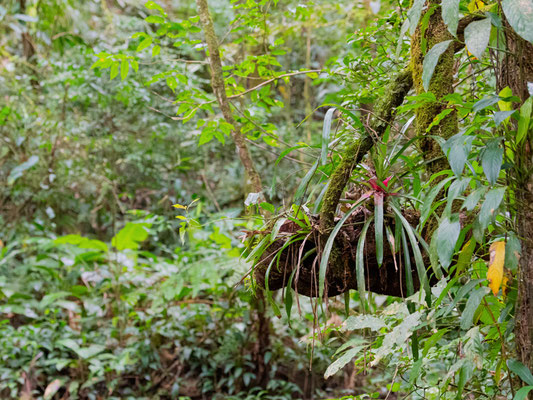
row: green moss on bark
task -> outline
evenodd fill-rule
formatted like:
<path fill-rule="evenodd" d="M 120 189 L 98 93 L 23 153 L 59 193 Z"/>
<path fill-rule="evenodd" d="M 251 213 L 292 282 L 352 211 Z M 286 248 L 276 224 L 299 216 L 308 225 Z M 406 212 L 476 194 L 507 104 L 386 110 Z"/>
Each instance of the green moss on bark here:
<path fill-rule="evenodd" d="M 328 236 L 331 229 L 333 228 L 336 209 L 343 191 L 349 180 L 354 167 L 361 162 L 365 154 L 370 150 L 374 143 L 374 139 L 382 136 L 388 125 L 392 123 L 397 108 L 403 101 L 412 86 L 412 75 L 411 70 L 407 69 L 398 73 L 387 87 L 384 94 L 377 103 L 374 110 L 374 116 L 370 122 L 370 133 L 366 133 L 359 139 L 349 145 L 342 155 L 342 160 L 330 178 L 328 189 L 324 197 L 320 219 L 320 230 L 322 235 Z"/>
<path fill-rule="evenodd" d="M 435 117 L 446 108 L 446 101 L 442 99 L 447 95 L 453 93 L 453 86 L 455 69 L 454 64 L 454 46 L 450 45 L 448 49 L 441 55 L 429 85 L 428 91 L 433 93 L 438 101 L 426 104 L 416 110 L 416 132 L 421 138 L 419 145 L 424 158 L 428 162 L 428 171 L 432 174 L 449 167 L 443 155 L 440 146 L 431 136 L 436 136 L 447 139 L 456 134 L 458 130 L 457 112 L 453 111 L 449 114 L 438 124 L 428 130 Z M 418 26 L 412 38 L 411 47 L 411 68 L 413 75 L 413 84 L 418 95 L 425 92 L 422 83 L 423 62 L 425 55 L 423 47 L 430 49 L 436 44 L 453 38 L 442 19 L 440 9 L 435 10 L 431 8 L 438 6 L 438 1 L 429 0 L 429 10 L 431 14 L 428 20 L 427 28 L 423 30 Z M 424 41 L 427 46 L 422 46 Z"/>
<path fill-rule="evenodd" d="M 343 192 L 349 180 L 354 167 L 361 162 L 366 153 L 372 148 L 375 139 L 381 137 L 388 126 L 392 123 L 397 107 L 401 105 L 412 86 L 412 74 L 410 70 L 406 69 L 397 74 L 387 87 L 384 94 L 377 103 L 374 112 L 374 116 L 371 120 L 369 132 L 365 133 L 360 139 L 350 144 L 342 155 L 342 160 L 330 178 L 328 189 L 324 197 L 320 219 L 320 243 L 325 244 L 334 225 L 334 220 L 338 203 Z M 327 276 L 333 279 L 346 275 L 347 268 L 346 261 L 341 259 L 341 252 L 335 245 L 331 251 Z"/>

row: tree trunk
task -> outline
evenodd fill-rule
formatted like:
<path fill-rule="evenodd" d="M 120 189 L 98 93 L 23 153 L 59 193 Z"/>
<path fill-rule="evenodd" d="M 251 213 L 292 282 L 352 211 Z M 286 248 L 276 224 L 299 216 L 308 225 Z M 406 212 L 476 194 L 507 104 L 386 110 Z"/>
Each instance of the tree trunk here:
<path fill-rule="evenodd" d="M 520 361 L 531 370 L 533 370 L 533 161 L 532 157 L 533 133 L 530 129 L 525 141 L 516 150 L 516 165 L 513 171 L 515 183 L 513 189 L 516 197 L 517 227 L 518 235 L 521 240 L 522 250 L 517 277 L 518 291 L 515 332 L 517 351 Z M 515 96 L 520 97 L 522 103 L 530 96 L 527 89 L 527 81 L 533 81 L 533 45 L 517 35 L 504 18 L 504 31 L 507 49 L 498 67 L 498 90 L 509 87 Z"/>
<path fill-rule="evenodd" d="M 226 92 L 220 55 L 218 40 L 215 33 L 211 16 L 208 7 L 207 0 L 196 0 L 199 16 L 204 32 L 208 52 L 211 74 L 212 88 L 224 118 L 226 122 L 232 125 L 231 135 L 236 146 L 238 155 L 246 173 L 247 180 L 247 184 L 255 193 L 262 193 L 262 185 L 260 177 L 255 168 L 244 138 L 241 132 L 240 127 L 235 120 Z"/>

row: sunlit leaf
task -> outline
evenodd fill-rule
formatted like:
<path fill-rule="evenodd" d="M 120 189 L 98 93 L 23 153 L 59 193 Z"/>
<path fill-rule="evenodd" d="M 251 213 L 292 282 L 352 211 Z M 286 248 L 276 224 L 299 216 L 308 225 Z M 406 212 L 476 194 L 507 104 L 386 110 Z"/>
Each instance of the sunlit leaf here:
<path fill-rule="evenodd" d="M 476 246 L 476 241 L 473 237 L 464 244 L 459 254 L 458 259 L 456 266 L 456 275 L 460 274 L 466 269 L 468 265 L 470 265 L 472 260 L 472 256 Z"/>
<path fill-rule="evenodd" d="M 123 58 L 121 62 L 120 71 L 122 81 L 123 80 L 127 77 L 129 69 L 129 63 L 127 59 L 125 58 Z"/>
<path fill-rule="evenodd" d="M 519 145 L 527 135 L 529 128 L 533 103 L 533 97 L 529 97 L 520 108 L 520 115 L 518 124 L 516 141 Z"/>
<path fill-rule="evenodd" d="M 139 248 L 141 242 L 148 238 L 148 230 L 151 225 L 147 223 L 134 223 L 128 222 L 112 239 L 112 245 L 117 248 L 117 250 L 133 249 L 134 250 Z"/>
<path fill-rule="evenodd" d="M 136 50 L 137 52 L 141 51 L 145 49 L 151 45 L 153 40 L 151 36 L 145 36 L 141 42 L 139 44 Z"/>

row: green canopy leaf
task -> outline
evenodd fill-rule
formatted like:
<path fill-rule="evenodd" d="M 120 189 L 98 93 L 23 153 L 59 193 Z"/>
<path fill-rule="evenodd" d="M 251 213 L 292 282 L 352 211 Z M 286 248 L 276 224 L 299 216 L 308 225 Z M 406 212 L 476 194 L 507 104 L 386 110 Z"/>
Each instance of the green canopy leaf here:
<path fill-rule="evenodd" d="M 436 66 L 440 57 L 447 49 L 452 40 L 446 40 L 435 45 L 429 50 L 424 59 L 423 64 L 422 80 L 423 86 L 425 91 L 428 91 L 429 85 L 434 72 Z"/>

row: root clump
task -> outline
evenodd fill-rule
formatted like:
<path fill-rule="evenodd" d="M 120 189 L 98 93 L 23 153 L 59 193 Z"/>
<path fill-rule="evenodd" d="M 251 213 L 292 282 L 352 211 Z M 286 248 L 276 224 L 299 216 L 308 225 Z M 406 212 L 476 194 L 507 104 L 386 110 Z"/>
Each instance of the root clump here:
<path fill-rule="evenodd" d="M 302 228 L 293 221 L 287 221 L 281 227 L 277 235 L 277 239 L 265 249 L 255 266 L 253 275 L 258 287 L 266 288 L 266 278 L 268 274 L 268 289 L 274 291 L 286 287 L 290 282 L 293 289 L 299 294 L 310 297 L 318 297 L 319 289 L 318 285 L 319 279 L 320 256 L 325 245 L 325 241 L 319 230 L 320 222 L 319 217 L 311 217 L 311 231 L 302 233 Z M 357 289 L 356 270 L 356 251 L 361 231 L 369 213 L 367 207 L 361 206 L 351 215 L 336 237 L 326 273 L 324 294 L 329 297 L 339 295 L 351 289 Z M 376 246 L 374 228 L 372 223 L 367 231 L 364 249 L 365 286 L 367 290 L 379 294 L 403 297 L 407 295 L 404 256 L 396 246 L 394 255 L 388 240 L 384 238 L 383 249 L 383 264 L 379 266 L 376 257 Z M 402 214 L 412 226 L 417 224 L 420 215 L 411 210 L 404 210 Z M 416 291 L 420 287 L 413 259 L 411 261 L 413 280 Z M 385 215 L 385 223 L 394 233 L 394 217 Z M 299 235 L 301 239 L 285 246 L 295 235 Z"/>

